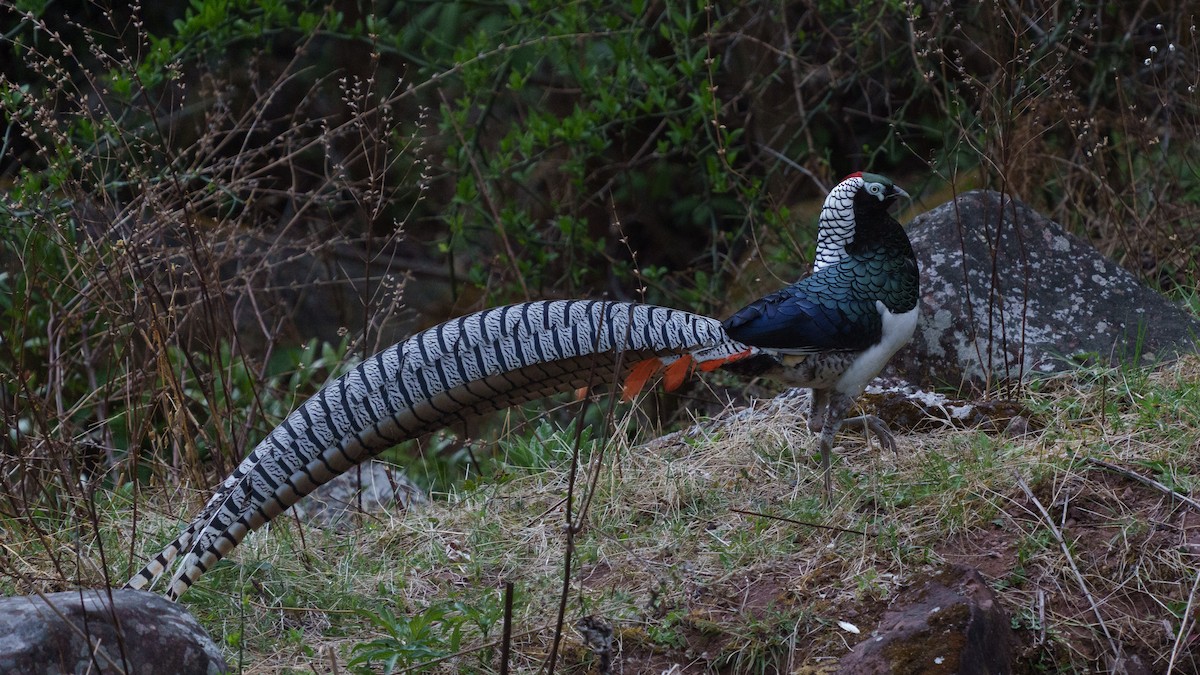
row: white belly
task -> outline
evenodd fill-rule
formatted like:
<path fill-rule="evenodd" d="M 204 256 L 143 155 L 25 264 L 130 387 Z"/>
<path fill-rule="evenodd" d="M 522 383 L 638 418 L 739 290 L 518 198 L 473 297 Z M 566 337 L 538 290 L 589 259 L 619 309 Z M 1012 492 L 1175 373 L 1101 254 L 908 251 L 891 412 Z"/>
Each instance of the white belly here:
<path fill-rule="evenodd" d="M 882 337 L 880 342 L 861 353 L 843 374 L 835 386 L 835 390 L 855 398 L 864 390 L 868 382 L 880 372 L 896 351 L 909 342 L 915 330 L 918 318 L 919 304 L 910 311 L 897 314 L 890 311 L 882 301 L 876 301 L 876 307 L 882 317 Z"/>

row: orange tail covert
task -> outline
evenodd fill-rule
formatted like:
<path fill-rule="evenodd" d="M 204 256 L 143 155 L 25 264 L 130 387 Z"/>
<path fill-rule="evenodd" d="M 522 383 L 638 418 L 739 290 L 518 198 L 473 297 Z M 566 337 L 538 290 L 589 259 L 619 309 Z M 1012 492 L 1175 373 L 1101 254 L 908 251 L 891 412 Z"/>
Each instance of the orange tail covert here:
<path fill-rule="evenodd" d="M 667 391 L 673 391 L 679 388 L 690 373 L 695 363 L 694 358 L 688 354 L 684 354 L 667 366 L 664 375 L 664 389 Z"/>
<path fill-rule="evenodd" d="M 724 357 L 705 360 L 698 363 L 698 369 L 703 372 L 710 372 L 730 363 L 741 360 L 750 356 L 753 354 L 753 350 L 748 348 L 747 349 L 734 353 Z"/>
<path fill-rule="evenodd" d="M 662 366 L 661 359 L 651 358 L 639 362 L 632 368 L 624 383 L 622 391 L 622 401 L 627 402 L 632 400 L 646 385 L 650 378 L 654 376 Z"/>

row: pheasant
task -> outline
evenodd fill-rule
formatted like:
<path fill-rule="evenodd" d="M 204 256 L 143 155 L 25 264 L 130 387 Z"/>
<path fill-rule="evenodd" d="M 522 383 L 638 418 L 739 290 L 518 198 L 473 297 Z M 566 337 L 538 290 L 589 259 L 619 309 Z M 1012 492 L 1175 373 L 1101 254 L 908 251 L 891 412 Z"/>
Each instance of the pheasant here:
<path fill-rule="evenodd" d="M 876 415 L 845 416 L 859 396 L 899 348 L 911 340 L 918 318 L 919 272 L 912 246 L 902 226 L 887 213 L 892 203 L 908 194 L 883 176 L 855 172 L 833 188 L 822 209 L 813 273 L 792 285 L 764 297 L 736 312 L 722 324 L 731 341 L 712 350 L 683 355 L 676 360 L 696 363 L 701 370 L 711 370 L 714 364 L 746 376 L 762 376 L 812 391 L 809 429 L 820 433 L 819 442 L 827 497 L 832 494 L 830 463 L 834 436 L 845 423 L 861 423 L 888 451 L 895 451 L 895 440 L 885 424 Z M 735 343 L 749 347 L 730 355 Z M 680 377 L 667 377 L 668 389 Z M 670 362 L 668 369 L 686 367 Z"/>
<path fill-rule="evenodd" d="M 810 428 L 819 432 L 827 495 L 833 436 L 845 422 L 860 422 L 889 449 L 896 445 L 886 426 L 872 415 L 844 419 L 856 398 L 901 345 L 909 341 L 916 323 L 919 286 L 916 260 L 904 229 L 888 213 L 889 205 L 906 193 L 881 176 L 855 172 L 832 190 L 822 210 L 813 274 L 734 313 L 724 322 L 687 312 L 638 303 L 588 300 L 534 301 L 485 310 L 429 328 L 374 355 L 326 385 L 292 413 L 262 441 L 216 489 L 202 511 L 125 585 L 136 590 L 150 586 L 183 554 L 165 593 L 173 601 L 252 532 L 323 484 L 390 446 L 486 413 L 559 392 L 609 383 L 631 398 L 661 369 L 667 389 L 677 387 L 692 370 L 710 371 L 722 367 L 744 374 L 769 376 L 794 386 L 810 387 L 814 391 Z"/>

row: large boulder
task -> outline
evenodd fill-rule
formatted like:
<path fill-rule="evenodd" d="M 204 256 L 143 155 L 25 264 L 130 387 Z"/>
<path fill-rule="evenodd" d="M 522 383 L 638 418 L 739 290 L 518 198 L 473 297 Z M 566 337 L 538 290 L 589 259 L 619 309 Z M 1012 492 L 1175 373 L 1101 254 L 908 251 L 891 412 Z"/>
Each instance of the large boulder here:
<path fill-rule="evenodd" d="M 99 673 L 209 675 L 230 672 L 220 651 L 196 620 L 181 606 L 153 593 L 123 590 L 81 590 L 30 596 L 0 598 L 0 673 L 20 673 L 26 675 L 69 673 Z"/>
<path fill-rule="evenodd" d="M 1028 206 L 991 191 L 971 191 L 914 219 L 907 228 L 921 267 L 922 298 L 920 322 L 912 342 L 893 359 L 890 371 L 918 384 L 977 387 L 1065 369 L 1084 358 L 1110 363 L 1148 363 L 1196 349 L 1200 320 L 1140 283 L 1133 275 Z"/>

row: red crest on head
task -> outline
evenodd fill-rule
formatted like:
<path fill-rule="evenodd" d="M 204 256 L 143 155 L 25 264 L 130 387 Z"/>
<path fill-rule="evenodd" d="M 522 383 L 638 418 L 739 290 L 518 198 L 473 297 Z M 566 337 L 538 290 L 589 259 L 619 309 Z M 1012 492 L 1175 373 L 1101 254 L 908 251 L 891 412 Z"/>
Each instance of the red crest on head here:
<path fill-rule="evenodd" d="M 843 181 L 848 180 L 852 178 L 862 178 L 862 172 L 858 171 L 848 175 L 843 178 Z"/>

